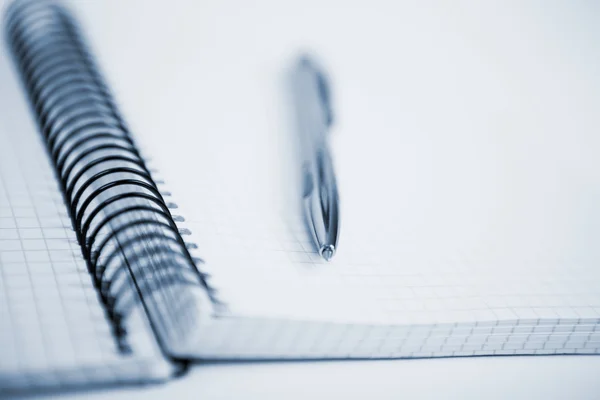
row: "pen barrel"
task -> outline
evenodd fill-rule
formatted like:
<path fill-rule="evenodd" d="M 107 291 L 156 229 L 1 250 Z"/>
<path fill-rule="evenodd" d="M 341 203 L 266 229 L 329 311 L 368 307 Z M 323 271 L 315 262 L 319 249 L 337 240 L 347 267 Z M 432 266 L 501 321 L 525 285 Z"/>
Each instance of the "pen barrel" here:
<path fill-rule="evenodd" d="M 318 171 L 317 162 L 317 154 L 327 150 L 327 145 L 326 140 L 328 127 L 326 115 L 322 107 L 318 86 L 318 79 L 315 70 L 303 58 L 295 68 L 292 78 L 292 87 L 294 106 L 296 114 L 296 119 L 299 149 L 304 177 L 303 178 L 304 183 L 303 194 L 310 192 L 315 187 L 314 176 Z"/>
<path fill-rule="evenodd" d="M 302 58 L 296 67 L 293 77 L 293 87 L 301 155 L 302 159 L 303 189 L 303 205 L 310 232 L 320 254 L 327 259 L 331 258 L 337 245 L 339 229 L 339 200 L 335 175 L 332 161 L 327 143 L 328 132 L 331 122 L 331 112 L 329 102 L 329 95 L 325 79 L 318 69 L 307 58 Z"/>

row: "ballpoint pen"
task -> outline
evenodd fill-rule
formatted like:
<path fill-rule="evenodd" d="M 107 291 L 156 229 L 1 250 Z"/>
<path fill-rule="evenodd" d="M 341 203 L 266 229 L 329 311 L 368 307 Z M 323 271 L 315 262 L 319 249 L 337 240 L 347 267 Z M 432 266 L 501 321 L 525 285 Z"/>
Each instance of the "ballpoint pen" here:
<path fill-rule="evenodd" d="M 333 121 L 328 83 L 325 76 L 307 56 L 303 56 L 299 60 L 293 74 L 293 85 L 301 145 L 302 163 L 302 182 L 303 204 L 306 220 L 320 255 L 328 261 L 334 256 L 338 245 L 339 223 L 339 203 L 337 185 L 328 144 L 329 131 Z"/>

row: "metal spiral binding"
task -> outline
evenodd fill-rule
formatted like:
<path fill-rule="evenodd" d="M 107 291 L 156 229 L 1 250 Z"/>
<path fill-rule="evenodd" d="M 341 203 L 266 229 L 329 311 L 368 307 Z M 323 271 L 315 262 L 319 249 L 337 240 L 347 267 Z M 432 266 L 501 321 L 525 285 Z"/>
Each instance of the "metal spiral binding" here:
<path fill-rule="evenodd" d="M 167 305 L 156 303 L 153 308 L 168 307 L 151 324 L 165 337 L 170 325 L 164 318 L 175 318 L 170 314 L 196 312 L 180 291 L 174 292 L 172 285 L 202 285 L 211 297 L 214 293 L 194 264 L 200 260 L 192 258 L 188 250 L 195 247 L 185 242 L 170 210 L 175 205 L 166 203 L 117 109 L 73 18 L 64 8 L 50 1 L 16 1 L 7 12 L 7 35 L 58 178 L 81 249 L 90 273 L 114 327 L 114 333 L 121 350 L 127 352 L 125 317 L 135 302 L 152 292 L 159 291 Z"/>

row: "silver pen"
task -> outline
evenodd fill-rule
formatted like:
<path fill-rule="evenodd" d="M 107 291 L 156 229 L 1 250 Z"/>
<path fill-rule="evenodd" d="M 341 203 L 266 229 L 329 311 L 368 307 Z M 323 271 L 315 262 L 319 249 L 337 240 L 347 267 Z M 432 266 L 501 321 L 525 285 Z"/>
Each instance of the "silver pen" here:
<path fill-rule="evenodd" d="M 320 254 L 327 262 L 334 256 L 338 245 L 339 223 L 339 203 L 337 185 L 328 144 L 329 131 L 333 121 L 330 99 L 329 87 L 325 76 L 308 56 L 303 56 L 299 60 L 294 71 L 293 80 L 295 101 L 301 145 L 302 163 L 302 177 L 303 205 L 307 223 Z"/>

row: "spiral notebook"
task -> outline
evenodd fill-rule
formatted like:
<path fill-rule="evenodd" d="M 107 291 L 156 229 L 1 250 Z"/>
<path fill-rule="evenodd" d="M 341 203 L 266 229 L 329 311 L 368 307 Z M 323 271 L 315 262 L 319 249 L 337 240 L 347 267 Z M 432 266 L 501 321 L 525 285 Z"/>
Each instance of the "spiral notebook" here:
<path fill-rule="evenodd" d="M 343 223 L 339 254 L 327 264 L 316 253 L 294 199 L 298 198 L 293 179 L 285 179 L 289 195 L 280 197 L 282 208 L 267 204 L 257 193 L 266 179 L 257 172 L 265 166 L 293 176 L 293 158 L 276 154 L 253 159 L 241 151 L 234 155 L 245 161 L 269 160 L 263 166 L 247 163 L 249 174 L 234 178 L 228 168 L 227 141 L 249 144 L 244 132 L 232 132 L 230 137 L 211 138 L 202 157 L 171 159 L 171 170 L 197 163 L 200 167 L 186 176 L 159 176 L 148 161 L 153 152 L 169 153 L 175 145 L 142 132 L 134 140 L 71 13 L 61 5 L 50 1 L 16 1 L 8 8 L 4 24 L 9 49 L 0 59 L 3 92 L 0 107 L 0 356 L 0 392 L 77 386 L 162 381 L 183 373 L 193 360 L 236 360 L 412 358 L 493 355 L 592 354 L 600 353 L 599 247 L 593 243 L 600 233 L 594 196 L 600 187 L 595 150 L 600 143 L 585 132 L 567 132 L 546 125 L 543 138 L 534 129 L 504 146 L 503 153 L 523 180 L 502 180 L 501 172 L 473 186 L 467 141 L 483 152 L 492 148 L 476 136 L 453 137 L 410 138 L 406 149 L 377 148 L 372 171 L 391 171 L 387 187 L 377 187 L 355 155 L 338 148 Z M 488 199 L 498 199 L 486 232 L 478 228 Z M 514 184 L 520 195 L 502 202 L 503 190 Z M 533 144 L 543 144 L 533 164 L 526 151 Z M 478 154 L 479 168 L 487 173 L 494 167 Z M 400 168 L 406 160 L 429 170 Z M 385 142 L 386 133 L 371 132 L 372 140 Z M 213 164 L 213 181 L 205 181 L 208 162 Z M 251 141 L 268 142 L 270 137 L 257 135 Z M 422 161 L 410 156 L 426 153 L 430 157 Z M 208 156 L 215 149 L 221 160 Z M 377 192 L 377 207 L 370 206 Z"/>

